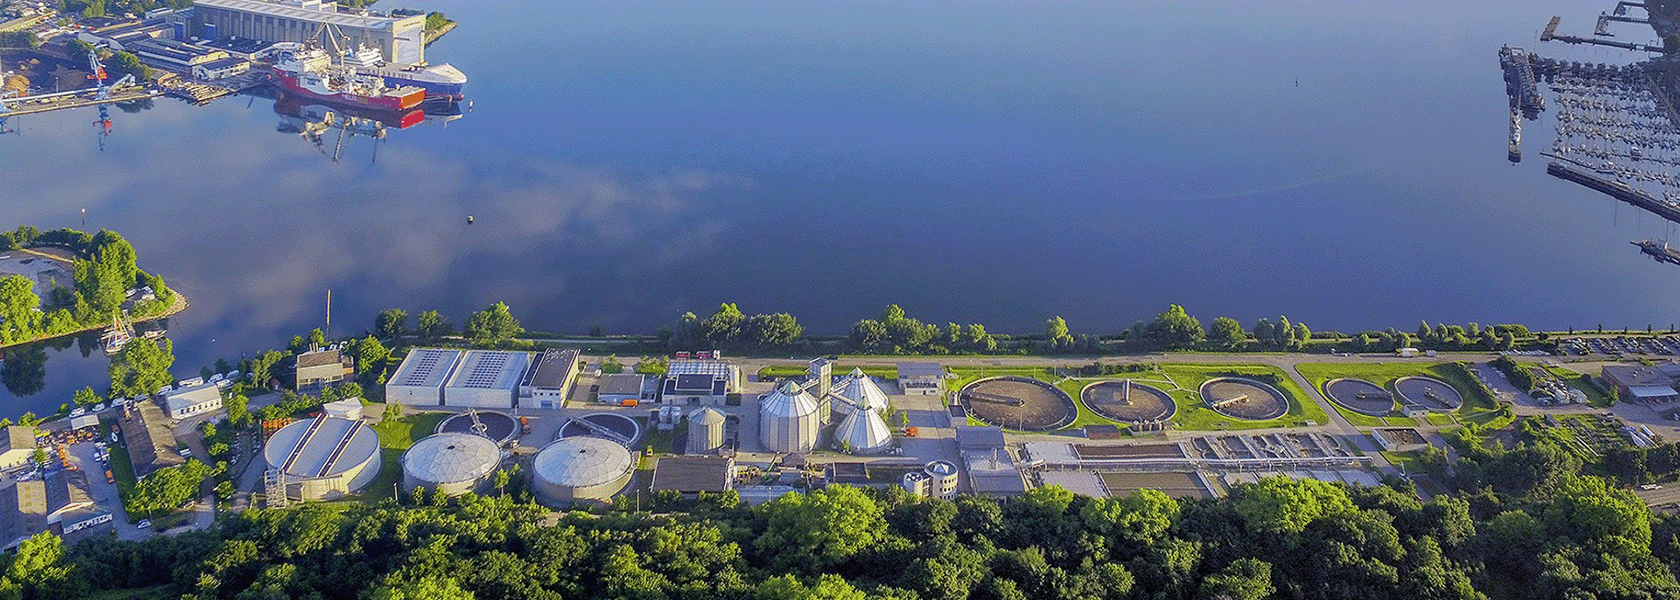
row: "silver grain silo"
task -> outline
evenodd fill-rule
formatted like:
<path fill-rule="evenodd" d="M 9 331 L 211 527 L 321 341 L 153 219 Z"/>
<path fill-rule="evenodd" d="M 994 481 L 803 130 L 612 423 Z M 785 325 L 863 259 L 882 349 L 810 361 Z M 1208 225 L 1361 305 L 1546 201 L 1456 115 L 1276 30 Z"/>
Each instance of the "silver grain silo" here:
<path fill-rule="evenodd" d="M 723 446 L 725 437 L 725 426 L 726 418 L 724 414 L 714 408 L 706 407 L 698 410 L 689 415 L 689 426 L 686 452 L 690 454 L 709 454 L 715 452 Z"/>
<path fill-rule="evenodd" d="M 817 400 L 791 381 L 784 381 L 777 389 L 762 399 L 760 409 L 760 436 L 763 446 L 773 452 L 788 453 L 799 453 L 808 452 L 816 446 L 820 424 Z"/>

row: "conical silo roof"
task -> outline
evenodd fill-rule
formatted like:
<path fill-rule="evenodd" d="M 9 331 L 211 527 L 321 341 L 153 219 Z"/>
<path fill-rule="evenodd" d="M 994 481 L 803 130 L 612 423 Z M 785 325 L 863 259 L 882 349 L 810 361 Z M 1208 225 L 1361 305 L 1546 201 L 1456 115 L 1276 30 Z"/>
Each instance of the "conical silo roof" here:
<path fill-rule="evenodd" d="M 847 415 L 835 430 L 835 439 L 854 452 L 870 452 L 888 445 L 892 438 L 890 430 L 878 411 L 872 410 L 857 410 Z"/>
<path fill-rule="evenodd" d="M 726 417 L 722 412 L 710 407 L 704 407 L 690 414 L 689 419 L 692 425 L 713 425 L 725 422 Z"/>
<path fill-rule="evenodd" d="M 796 384 L 791 381 L 784 381 L 778 388 L 763 399 L 760 408 L 762 417 L 775 417 L 796 418 L 815 414 L 819 408 L 815 399 Z"/>
<path fill-rule="evenodd" d="M 832 393 L 843 399 L 849 406 L 839 409 L 843 412 L 848 412 L 854 407 L 866 410 L 885 410 L 890 407 L 886 394 L 859 368 L 854 368 L 847 378 Z"/>

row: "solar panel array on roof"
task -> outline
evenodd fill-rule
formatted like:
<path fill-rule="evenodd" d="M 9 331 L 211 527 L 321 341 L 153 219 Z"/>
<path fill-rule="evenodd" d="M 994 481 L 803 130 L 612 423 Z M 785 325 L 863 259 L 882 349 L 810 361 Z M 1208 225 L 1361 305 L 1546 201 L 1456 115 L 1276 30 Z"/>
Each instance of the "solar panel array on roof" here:
<path fill-rule="evenodd" d="M 730 374 L 730 364 L 725 362 L 705 360 L 675 360 L 670 363 L 667 371 L 668 375 L 705 375 L 728 378 Z"/>
<path fill-rule="evenodd" d="M 458 387 L 478 388 L 490 388 L 495 386 L 508 362 L 510 356 L 504 353 L 482 354 L 465 379 Z"/>
<path fill-rule="evenodd" d="M 676 385 L 675 389 L 680 392 L 695 391 L 702 391 L 709 392 L 713 387 L 714 377 L 710 375 L 696 374 L 684 374 L 676 376 Z"/>
<path fill-rule="evenodd" d="M 441 382 L 448 368 L 453 365 L 460 352 L 456 350 L 428 348 L 414 350 L 399 369 L 399 373 L 395 380 L 397 385 L 421 386 L 436 385 Z"/>

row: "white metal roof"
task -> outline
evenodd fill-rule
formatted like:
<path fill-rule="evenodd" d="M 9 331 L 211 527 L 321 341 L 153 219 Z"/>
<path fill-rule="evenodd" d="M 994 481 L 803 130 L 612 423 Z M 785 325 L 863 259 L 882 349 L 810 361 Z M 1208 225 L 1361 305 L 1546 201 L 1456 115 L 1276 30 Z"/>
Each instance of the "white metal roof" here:
<path fill-rule="evenodd" d="M 533 467 L 536 476 L 547 482 L 566 487 L 586 487 L 608 483 L 630 472 L 636 464 L 629 451 L 624 446 L 605 439 L 589 437 L 568 437 L 551 443 L 538 452 L 533 461 Z"/>
<path fill-rule="evenodd" d="M 701 425 L 710 425 L 724 422 L 727 418 L 724 414 L 714 408 L 708 407 L 704 407 L 690 414 L 689 419 L 691 423 Z"/>
<path fill-rule="evenodd" d="M 282 3 L 259 0 L 204 0 L 193 3 L 199 7 L 217 8 L 263 15 L 316 22 L 330 22 L 341 27 L 352 27 L 357 29 L 386 30 L 391 28 L 392 24 L 405 18 L 395 18 L 347 13 L 320 11 Z"/>
<path fill-rule="evenodd" d="M 502 389 L 511 390 L 517 387 L 529 363 L 530 354 L 525 352 L 468 350 L 462 358 L 459 366 L 446 385 L 447 388 L 485 389 Z"/>
<path fill-rule="evenodd" d="M 817 402 L 806 392 L 797 385 L 791 381 L 784 381 L 777 389 L 768 395 L 762 400 L 760 410 L 763 417 L 802 417 L 815 414 L 818 408 Z"/>
<path fill-rule="evenodd" d="M 878 412 L 873 410 L 859 410 L 848 414 L 835 431 L 835 438 L 845 444 L 853 451 L 873 450 L 888 445 L 892 439 L 890 430 Z"/>
<path fill-rule="evenodd" d="M 885 393 L 859 368 L 855 368 L 849 376 L 832 392 L 842 398 L 852 406 L 866 410 L 886 410 L 889 406 L 888 399 Z"/>
<path fill-rule="evenodd" d="M 1676 396 L 1676 390 L 1672 387 L 1668 386 L 1648 385 L 1642 385 L 1640 386 L 1629 386 L 1629 391 L 1635 398 L 1658 397 Z"/>
<path fill-rule="evenodd" d="M 389 380 L 389 385 L 427 387 L 438 387 L 450 373 L 462 354 L 459 350 L 436 348 L 418 348 L 411 351 L 405 358 L 395 373 Z"/>
<path fill-rule="evenodd" d="M 334 417 L 322 417 L 294 422 L 274 433 L 265 444 L 263 455 L 271 469 L 285 469 L 289 477 L 314 477 L 338 475 L 361 463 L 379 451 L 377 434 L 362 422 Z"/>
<path fill-rule="evenodd" d="M 501 462 L 500 447 L 494 442 L 480 435 L 452 432 L 432 435 L 417 441 L 402 457 L 404 473 L 421 480 L 436 483 L 455 483 L 475 480 L 488 474 Z"/>
<path fill-rule="evenodd" d="M 170 412 L 173 413 L 182 409 L 210 402 L 219 402 L 222 398 L 219 388 L 213 383 L 201 383 L 196 385 L 175 390 L 165 394 L 165 399 Z"/>

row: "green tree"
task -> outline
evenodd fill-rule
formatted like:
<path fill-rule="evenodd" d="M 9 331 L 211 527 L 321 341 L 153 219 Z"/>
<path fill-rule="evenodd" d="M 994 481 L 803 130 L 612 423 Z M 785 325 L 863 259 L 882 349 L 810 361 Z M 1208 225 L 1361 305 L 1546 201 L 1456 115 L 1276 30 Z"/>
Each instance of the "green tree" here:
<path fill-rule="evenodd" d="M 474 600 L 474 594 L 461 588 L 456 579 L 439 575 L 426 575 L 413 579 L 389 580 L 375 587 L 368 596 L 372 600 Z"/>
<path fill-rule="evenodd" d="M 995 337 L 988 333 L 984 325 L 980 324 L 970 324 L 965 328 L 964 343 L 966 349 L 978 352 L 988 352 L 995 351 L 998 345 Z"/>
<path fill-rule="evenodd" d="M 758 314 L 750 318 L 745 327 L 748 337 L 757 347 L 776 347 L 791 344 L 803 335 L 803 329 L 795 317 L 786 313 Z"/>
<path fill-rule="evenodd" d="M 73 394 L 72 403 L 79 407 L 89 407 L 104 402 L 104 398 L 97 393 L 90 387 L 85 387 Z"/>
<path fill-rule="evenodd" d="M 1206 334 L 1197 319 L 1189 315 L 1180 305 L 1171 304 L 1166 311 L 1158 315 L 1147 327 L 1146 338 L 1153 345 L 1164 348 L 1182 348 L 1191 346 L 1203 340 Z"/>
<path fill-rule="evenodd" d="M 869 600 L 869 595 L 851 586 L 845 579 L 833 574 L 825 574 L 818 578 L 814 586 L 808 586 L 791 576 L 786 574 L 764 580 L 755 588 L 753 600 Z"/>
<path fill-rule="evenodd" d="M 702 322 L 702 333 L 704 341 L 711 344 L 725 346 L 731 344 L 741 337 L 745 321 L 745 317 L 735 304 L 729 303 L 723 303 L 716 311 Z"/>
<path fill-rule="evenodd" d="M 401 419 L 403 414 L 403 406 L 399 403 L 392 401 L 387 401 L 382 413 L 382 420 L 387 421 L 395 421 Z"/>
<path fill-rule="evenodd" d="M 276 350 L 272 350 L 259 355 L 251 360 L 249 372 L 252 383 L 263 388 L 268 388 L 276 376 L 273 372 L 273 368 L 286 358 L 289 354 Z"/>
<path fill-rule="evenodd" d="M 405 310 L 398 308 L 389 308 L 380 312 L 376 317 L 375 330 L 375 336 L 386 339 L 397 339 L 406 333 L 407 327 L 408 315 Z"/>
<path fill-rule="evenodd" d="M 472 316 L 464 330 L 464 334 L 468 340 L 476 344 L 491 344 L 503 342 L 523 333 L 524 330 L 513 316 L 505 303 L 498 302 Z"/>
<path fill-rule="evenodd" d="M 805 569 L 817 572 L 833 566 L 870 547 L 878 541 L 886 527 L 882 508 L 857 488 L 843 485 L 832 485 L 810 494 L 788 494 L 759 507 L 766 521 L 764 533 L 757 538 L 754 547 L 778 569 Z"/>
<path fill-rule="evenodd" d="M 1272 572 L 1270 564 L 1253 558 L 1242 558 L 1204 579 L 1196 597 L 1201 600 L 1263 600 L 1270 597 L 1275 590 L 1272 584 Z"/>
<path fill-rule="evenodd" d="M 1240 486 L 1237 491 L 1234 509 L 1252 529 L 1265 532 L 1292 534 L 1301 533 L 1312 520 L 1324 516 L 1351 513 L 1355 508 L 1345 491 L 1325 482 L 1309 479 L 1296 481 L 1282 476 L 1264 478 L 1257 483 Z"/>
<path fill-rule="evenodd" d="M 867 352 L 883 350 L 888 340 L 888 330 L 881 322 L 869 319 L 863 319 L 853 325 L 849 334 L 849 340 L 853 348 Z"/>
<path fill-rule="evenodd" d="M 133 75 L 137 82 L 144 83 L 151 81 L 153 77 L 152 70 L 143 64 L 136 55 L 125 51 L 116 51 L 104 60 L 106 68 L 113 76 L 118 77 L 125 75 Z"/>
<path fill-rule="evenodd" d="M 391 354 L 389 350 L 374 336 L 370 335 L 356 344 L 355 351 L 355 363 L 363 379 L 370 382 L 375 377 L 382 373 Z"/>
<path fill-rule="evenodd" d="M 227 418 L 235 427 L 242 428 L 249 425 L 250 415 L 248 398 L 242 394 L 235 394 L 224 402 L 227 412 Z"/>
<path fill-rule="evenodd" d="M 1046 345 L 1048 349 L 1055 351 L 1067 349 L 1073 345 L 1074 339 L 1066 322 L 1061 316 L 1055 316 L 1046 322 Z"/>
<path fill-rule="evenodd" d="M 1209 340 L 1225 348 L 1234 349 L 1241 347 L 1246 341 L 1246 334 L 1239 322 L 1229 317 L 1217 317 L 1213 320 Z"/>
<path fill-rule="evenodd" d="M 417 319 L 417 329 L 422 338 L 434 340 L 449 336 L 454 333 L 453 327 L 438 311 L 431 310 L 420 313 Z"/>
<path fill-rule="evenodd" d="M 166 338 L 160 341 L 147 338 L 140 338 L 129 342 L 120 353 L 112 358 L 109 370 L 111 381 L 111 397 L 148 397 L 157 393 L 159 389 L 174 382 L 169 370 L 173 363 L 172 342 Z"/>
<path fill-rule="evenodd" d="M 40 300 L 33 290 L 33 283 L 27 278 L 19 275 L 0 276 L 0 344 L 11 344 L 30 340 L 40 335 L 41 317 L 37 311 L 40 307 Z"/>

